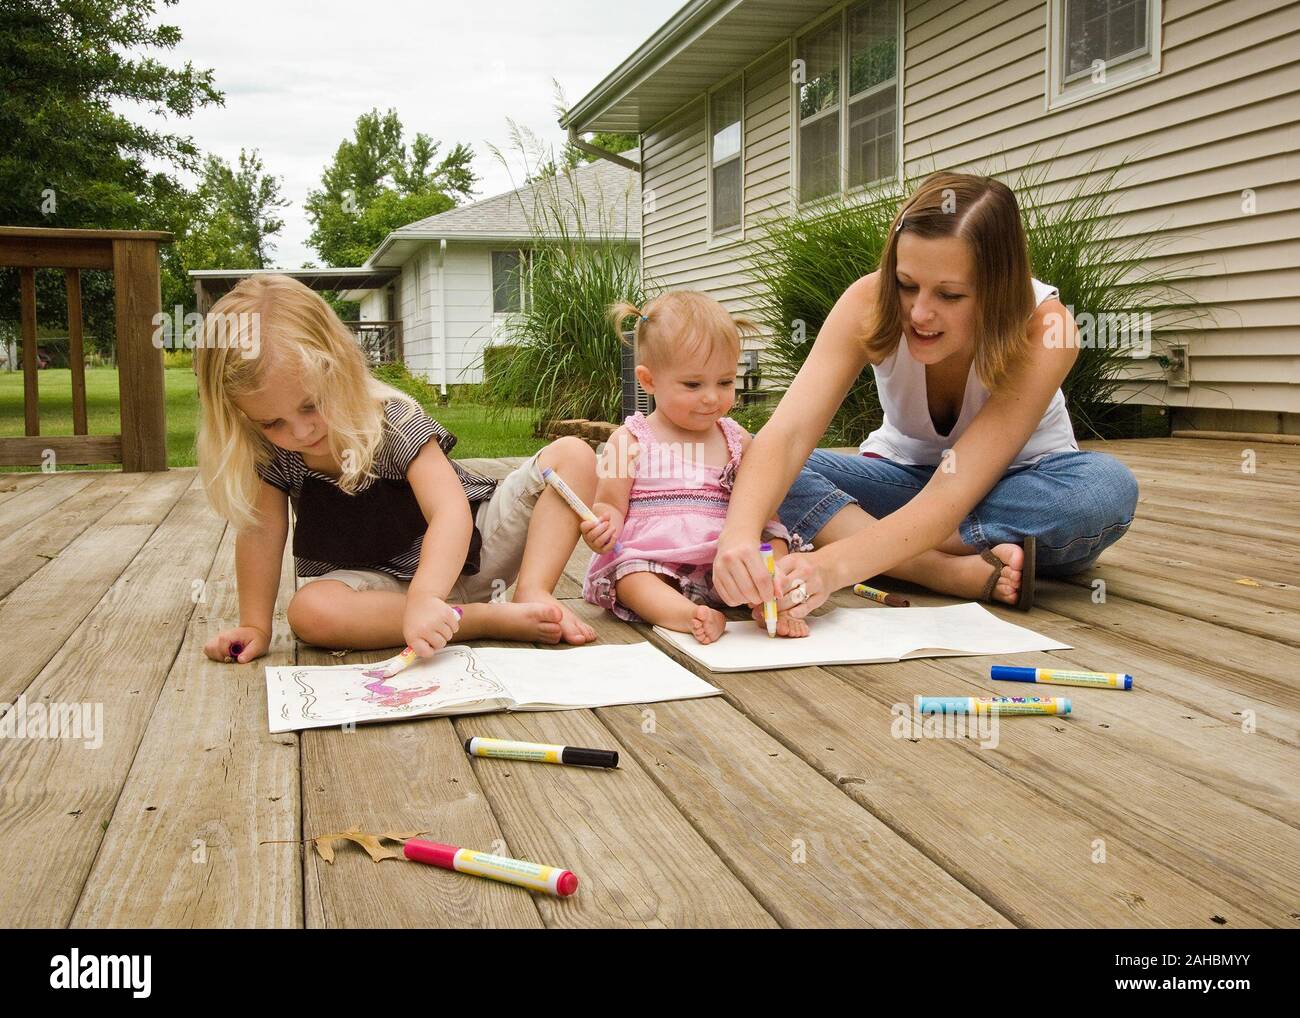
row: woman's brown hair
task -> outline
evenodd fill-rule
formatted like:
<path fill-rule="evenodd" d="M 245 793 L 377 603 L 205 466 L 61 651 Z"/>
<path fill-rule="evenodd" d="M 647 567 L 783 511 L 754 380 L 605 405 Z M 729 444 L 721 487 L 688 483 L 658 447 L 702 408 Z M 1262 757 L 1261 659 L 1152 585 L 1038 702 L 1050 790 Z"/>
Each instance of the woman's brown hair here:
<path fill-rule="evenodd" d="M 976 331 L 974 365 L 979 379 L 992 390 L 1024 354 L 1028 345 L 1027 322 L 1035 307 L 1026 239 L 1016 199 L 1009 186 L 990 177 L 944 172 L 929 175 L 903 205 L 894 220 L 881 257 L 875 312 L 868 324 L 864 345 L 874 361 L 892 355 L 903 335 L 902 308 L 897 285 L 897 245 L 904 232 L 925 239 L 959 237 L 968 243 L 972 256 Z"/>

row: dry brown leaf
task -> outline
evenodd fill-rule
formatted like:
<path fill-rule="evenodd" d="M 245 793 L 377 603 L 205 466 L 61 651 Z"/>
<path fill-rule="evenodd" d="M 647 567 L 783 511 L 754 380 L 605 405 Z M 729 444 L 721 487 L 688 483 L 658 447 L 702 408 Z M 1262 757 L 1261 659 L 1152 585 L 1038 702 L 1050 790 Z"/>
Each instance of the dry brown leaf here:
<path fill-rule="evenodd" d="M 385 840 L 402 842 L 425 832 L 389 832 L 378 834 L 363 832 L 355 825 L 345 831 L 331 834 L 322 835 L 312 839 L 321 858 L 328 863 L 332 864 L 334 860 L 334 847 L 337 842 L 346 840 L 357 844 L 367 852 L 376 864 L 384 859 L 400 859 L 404 857 L 402 852 L 380 844 Z"/>

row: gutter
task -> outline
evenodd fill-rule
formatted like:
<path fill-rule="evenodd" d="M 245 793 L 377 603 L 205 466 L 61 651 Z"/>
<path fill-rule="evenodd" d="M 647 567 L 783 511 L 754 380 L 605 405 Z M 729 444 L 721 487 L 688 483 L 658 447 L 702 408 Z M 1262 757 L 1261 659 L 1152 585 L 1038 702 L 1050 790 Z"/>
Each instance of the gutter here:
<path fill-rule="evenodd" d="M 632 171 L 640 173 L 642 168 L 641 164 L 632 161 L 620 155 L 591 144 L 580 137 L 575 128 L 568 127 L 568 142 L 586 154 L 595 158 L 604 159 Z"/>
<path fill-rule="evenodd" d="M 447 348 L 447 316 L 445 274 L 445 263 L 447 247 L 447 242 L 444 238 L 439 241 L 438 262 L 440 325 L 441 366 L 440 377 L 440 391 L 443 396 L 447 396 L 448 353 Z"/>

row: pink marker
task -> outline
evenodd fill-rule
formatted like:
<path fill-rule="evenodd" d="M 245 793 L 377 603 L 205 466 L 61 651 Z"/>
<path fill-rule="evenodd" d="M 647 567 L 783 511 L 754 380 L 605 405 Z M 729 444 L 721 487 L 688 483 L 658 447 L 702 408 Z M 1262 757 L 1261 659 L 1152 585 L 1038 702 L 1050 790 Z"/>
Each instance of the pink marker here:
<path fill-rule="evenodd" d="M 567 870 L 420 839 L 410 839 L 404 843 L 404 854 L 407 859 L 517 885 L 536 891 L 568 897 L 577 891 L 578 879 L 575 874 Z"/>
<path fill-rule="evenodd" d="M 415 651 L 408 645 L 401 654 L 391 658 L 379 665 L 362 673 L 366 677 L 385 679 L 390 678 L 399 673 L 415 661 L 417 656 Z M 458 606 L 452 606 L 459 617 L 463 618 L 463 609 Z"/>

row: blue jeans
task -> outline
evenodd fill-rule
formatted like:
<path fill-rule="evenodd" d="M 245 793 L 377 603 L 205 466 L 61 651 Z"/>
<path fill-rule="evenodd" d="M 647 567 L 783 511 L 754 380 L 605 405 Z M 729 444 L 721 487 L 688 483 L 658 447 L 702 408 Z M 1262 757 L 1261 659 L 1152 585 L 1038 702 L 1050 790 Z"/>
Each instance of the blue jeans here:
<path fill-rule="evenodd" d="M 1069 575 L 1087 569 L 1106 547 L 1118 540 L 1131 524 L 1138 497 L 1137 481 L 1127 467 L 1111 456 L 1099 453 L 1070 451 L 1048 455 L 1032 465 L 1008 472 L 958 526 L 961 540 L 980 551 L 1002 543 L 1022 543 L 1028 535 L 1036 538 L 1036 574 L 1041 575 Z M 820 449 L 813 452 L 779 509 L 780 520 L 803 542 L 810 543 L 823 526 L 844 507 L 855 502 L 875 519 L 889 515 L 911 500 L 927 483 L 937 467 L 904 465 L 880 458 L 836 453 Z"/>

